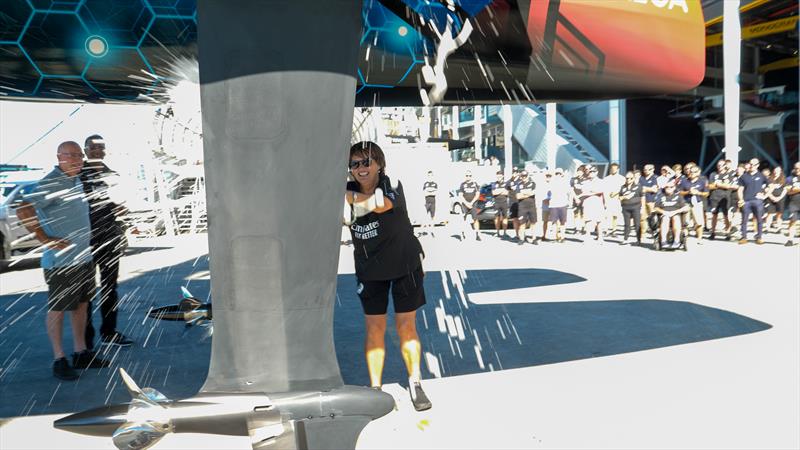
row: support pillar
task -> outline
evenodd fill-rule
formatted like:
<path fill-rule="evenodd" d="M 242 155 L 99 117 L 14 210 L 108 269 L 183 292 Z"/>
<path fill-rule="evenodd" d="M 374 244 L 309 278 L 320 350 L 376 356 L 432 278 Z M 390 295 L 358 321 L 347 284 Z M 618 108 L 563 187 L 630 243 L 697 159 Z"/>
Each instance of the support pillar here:
<path fill-rule="evenodd" d="M 512 139 L 513 135 L 513 117 L 510 105 L 504 104 L 502 107 L 501 112 L 503 121 L 504 153 L 504 176 L 507 181 L 511 178 L 513 167 L 513 143 Z"/>
<path fill-rule="evenodd" d="M 556 136 L 556 129 L 557 107 L 557 103 L 546 103 L 546 150 L 547 170 L 551 171 L 555 169 L 558 147 Z"/>
<path fill-rule="evenodd" d="M 610 152 L 609 156 L 610 162 L 615 162 L 619 164 L 621 173 L 625 173 L 626 169 L 626 107 L 625 100 L 613 100 L 609 102 L 609 146 Z"/>
<path fill-rule="evenodd" d="M 473 108 L 474 114 L 473 127 L 474 149 L 476 159 L 482 161 L 486 156 L 484 153 L 482 135 L 482 105 L 474 105 Z"/>
<path fill-rule="evenodd" d="M 741 66 L 741 27 L 739 11 L 740 0 L 725 0 L 723 4 L 723 57 L 724 89 L 725 145 L 724 150 L 727 158 L 732 161 L 734 167 L 739 163 L 739 141 L 740 92 L 739 77 Z"/>

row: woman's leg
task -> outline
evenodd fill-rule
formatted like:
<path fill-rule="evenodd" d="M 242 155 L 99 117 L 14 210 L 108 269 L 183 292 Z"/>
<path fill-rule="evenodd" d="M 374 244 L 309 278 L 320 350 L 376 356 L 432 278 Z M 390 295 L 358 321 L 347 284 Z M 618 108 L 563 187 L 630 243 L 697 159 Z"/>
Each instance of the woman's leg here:
<path fill-rule="evenodd" d="M 366 332 L 365 353 L 371 386 L 379 388 L 382 384 L 382 373 L 384 365 L 385 353 L 385 342 L 384 340 L 386 328 L 386 313 L 379 315 L 365 315 L 366 321 Z"/>
<path fill-rule="evenodd" d="M 421 345 L 416 330 L 416 310 L 411 312 L 399 313 L 395 314 L 396 327 L 400 341 L 400 347 L 410 380 L 417 382 L 421 379 L 420 365 L 421 355 Z"/>

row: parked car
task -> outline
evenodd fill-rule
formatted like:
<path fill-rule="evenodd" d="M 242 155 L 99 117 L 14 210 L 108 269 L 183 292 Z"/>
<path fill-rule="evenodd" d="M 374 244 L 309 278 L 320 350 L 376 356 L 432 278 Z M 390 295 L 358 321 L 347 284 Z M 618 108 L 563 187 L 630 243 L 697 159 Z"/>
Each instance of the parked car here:
<path fill-rule="evenodd" d="M 481 186 L 478 200 L 475 204 L 479 211 L 478 216 L 478 221 L 482 223 L 487 222 L 493 226 L 496 213 L 496 210 L 494 206 L 494 198 L 492 192 L 491 184 L 486 184 Z M 465 208 L 458 199 L 458 191 L 453 189 L 450 193 L 450 210 L 451 214 L 457 214 L 463 216 Z"/>
<path fill-rule="evenodd" d="M 29 182 L 8 183 L 4 183 L 2 187 L 4 195 L 0 204 L 0 259 L 9 259 L 14 251 L 30 249 L 40 245 L 39 241 L 19 222 L 16 213 L 16 209 L 22 201 L 23 196 L 26 192 L 34 187 L 36 181 L 27 181 Z"/>

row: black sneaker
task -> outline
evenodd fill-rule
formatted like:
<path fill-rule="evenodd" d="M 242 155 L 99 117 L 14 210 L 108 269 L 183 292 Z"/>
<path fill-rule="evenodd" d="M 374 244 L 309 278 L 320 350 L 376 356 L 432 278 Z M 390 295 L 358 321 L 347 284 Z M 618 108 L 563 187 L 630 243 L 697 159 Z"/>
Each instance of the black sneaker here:
<path fill-rule="evenodd" d="M 476 234 L 476 241 L 480 241 L 482 240 L 480 236 L 480 234 Z"/>
<path fill-rule="evenodd" d="M 709 236 L 709 240 L 715 240 L 716 236 L 716 234 L 715 233 L 711 233 Z"/>
<path fill-rule="evenodd" d="M 409 390 L 411 398 L 412 403 L 416 411 L 422 411 L 430 409 L 432 406 L 432 404 L 423 390 L 420 382 L 414 382 L 409 386 Z"/>
<path fill-rule="evenodd" d="M 787 247 L 792 247 L 794 245 L 792 240 L 791 239 L 787 241 L 784 245 Z"/>
<path fill-rule="evenodd" d="M 110 362 L 99 357 L 96 353 L 86 350 L 79 353 L 73 353 L 72 360 L 72 364 L 75 369 L 102 368 L 110 366 Z"/>
<path fill-rule="evenodd" d="M 133 341 L 128 338 L 119 332 L 115 332 L 114 334 L 107 336 L 103 336 L 101 340 L 101 345 L 118 346 L 123 347 L 127 347 L 133 344 Z"/>
<path fill-rule="evenodd" d="M 69 381 L 77 379 L 79 376 L 77 372 L 72 368 L 66 358 L 62 357 L 54 361 L 53 366 L 53 375 L 57 378 L 63 380 Z"/>

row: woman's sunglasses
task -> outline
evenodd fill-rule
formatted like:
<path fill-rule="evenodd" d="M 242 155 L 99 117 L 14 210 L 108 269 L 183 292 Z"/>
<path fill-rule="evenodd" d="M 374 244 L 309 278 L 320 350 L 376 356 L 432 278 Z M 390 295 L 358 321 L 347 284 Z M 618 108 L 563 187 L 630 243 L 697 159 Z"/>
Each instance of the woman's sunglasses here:
<path fill-rule="evenodd" d="M 349 167 L 352 171 L 352 169 L 356 169 L 362 166 L 366 168 L 370 166 L 371 164 L 371 159 L 369 158 L 364 158 L 366 159 L 350 161 L 352 162 L 349 163 Z"/>

